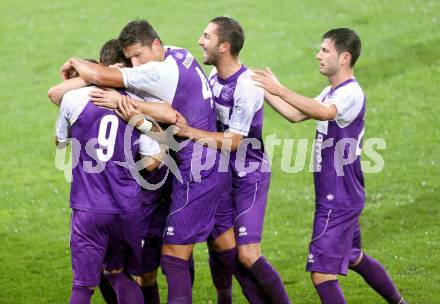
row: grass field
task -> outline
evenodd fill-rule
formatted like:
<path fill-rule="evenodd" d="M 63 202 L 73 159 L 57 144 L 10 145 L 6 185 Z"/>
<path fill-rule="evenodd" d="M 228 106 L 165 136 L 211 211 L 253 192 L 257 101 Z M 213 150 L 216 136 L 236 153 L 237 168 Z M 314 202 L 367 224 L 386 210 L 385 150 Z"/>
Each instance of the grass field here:
<path fill-rule="evenodd" d="M 361 219 L 364 249 L 385 265 L 410 304 L 440 303 L 440 179 L 439 124 L 438 119 L 440 95 L 438 88 L 440 81 L 440 2 L 436 1 L 321 1 L 100 1 L 0 1 L 0 84 L 1 115 L 0 124 L 0 304 L 36 303 L 67 303 L 71 285 L 69 242 L 69 185 L 54 165 L 53 135 L 57 109 L 49 104 L 46 94 L 48 88 L 59 80 L 58 69 L 69 56 L 96 57 L 103 42 L 116 36 L 125 23 L 134 18 L 146 18 L 156 27 L 165 43 L 189 48 L 198 59 L 202 55 L 195 42 L 211 17 L 227 14 L 239 20 L 245 29 L 247 38 L 242 55 L 243 63 L 253 67 L 270 66 L 284 84 L 306 95 L 316 96 L 327 82 L 318 72 L 318 65 L 314 58 L 323 32 L 334 27 L 351 27 L 359 33 L 363 41 L 363 51 L 356 70 L 356 75 L 367 94 L 367 117 L 365 138 L 384 138 L 388 147 L 380 152 L 385 161 L 385 168 L 379 174 L 366 174 L 367 206 Z M 318 303 L 318 298 L 305 270 L 314 206 L 312 176 L 307 170 L 296 174 L 286 174 L 280 170 L 280 149 L 275 154 L 263 245 L 264 253 L 280 272 L 293 303 Z M 265 117 L 265 134 L 276 133 L 279 138 L 313 138 L 315 124 L 311 122 L 292 126 L 267 107 Z M 194 289 L 194 303 L 209 303 L 216 298 L 209 275 L 205 245 L 199 244 L 196 250 L 196 281 Z M 340 280 L 348 303 L 379 303 L 383 302 L 355 273 Z M 235 283 L 234 290 L 235 303 L 246 303 Z M 103 303 L 98 291 L 93 298 L 93 303 Z M 161 297 L 165 301 L 165 288 Z M 164 287 L 162 276 L 159 283 Z"/>

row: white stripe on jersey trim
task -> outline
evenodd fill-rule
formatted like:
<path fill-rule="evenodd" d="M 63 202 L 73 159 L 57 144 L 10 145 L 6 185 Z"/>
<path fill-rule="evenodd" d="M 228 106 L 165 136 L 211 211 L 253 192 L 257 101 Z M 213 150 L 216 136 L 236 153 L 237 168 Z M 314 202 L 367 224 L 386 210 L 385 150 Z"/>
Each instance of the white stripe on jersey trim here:
<path fill-rule="evenodd" d="M 327 217 L 326 224 L 322 233 L 317 237 L 311 240 L 310 243 L 311 243 L 317 240 L 322 237 L 325 233 L 327 229 L 330 218 L 330 217 L 332 210 L 333 209 L 330 209 L 328 214 Z"/>
<path fill-rule="evenodd" d="M 187 182 L 186 201 L 184 206 L 172 212 L 167 216 L 166 221 L 167 222 L 168 222 L 168 218 L 172 215 L 176 213 L 181 211 L 182 210 L 188 205 L 189 197 L 189 182 Z M 167 224 L 168 226 L 168 223 Z M 165 234 L 165 231 L 164 232 Z"/>
<path fill-rule="evenodd" d="M 248 132 L 243 131 L 231 128 L 229 128 L 225 131 L 235 133 L 246 137 L 248 134 Z"/>
<path fill-rule="evenodd" d="M 255 188 L 253 202 L 251 206 L 246 210 L 240 214 L 234 219 L 234 224 L 238 219 L 240 217 L 251 210 L 253 207 L 255 203 L 256 199 L 256 195 L 258 188 L 258 182 L 255 183 Z"/>

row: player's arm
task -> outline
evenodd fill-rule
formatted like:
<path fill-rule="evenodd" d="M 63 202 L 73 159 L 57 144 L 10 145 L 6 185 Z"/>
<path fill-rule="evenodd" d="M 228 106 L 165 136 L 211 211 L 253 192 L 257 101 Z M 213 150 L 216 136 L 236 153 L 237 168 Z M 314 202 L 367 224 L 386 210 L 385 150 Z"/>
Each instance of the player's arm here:
<path fill-rule="evenodd" d="M 115 110 L 120 117 L 129 122 L 132 117 L 140 114 L 144 114 L 149 116 L 158 122 L 170 124 L 175 124 L 176 120 L 176 112 L 168 102 L 147 102 L 140 100 L 135 100 L 114 90 L 104 88 L 104 89 L 95 88 L 90 93 L 91 100 L 95 105 Z"/>
<path fill-rule="evenodd" d="M 257 82 L 256 85 L 261 87 L 273 95 L 278 96 L 290 105 L 310 118 L 323 121 L 328 120 L 333 120 L 337 114 L 337 110 L 334 105 L 324 104 L 313 99 L 298 94 L 286 88 L 279 83 L 275 76 L 268 67 L 266 70 L 254 70 L 253 80 Z"/>
<path fill-rule="evenodd" d="M 232 132 L 227 131 L 223 132 L 212 132 L 191 127 L 187 123 L 185 118 L 181 114 L 177 112 L 176 134 L 182 137 L 186 137 L 191 139 L 194 141 L 199 141 L 205 143 L 211 143 L 215 144 L 217 149 L 225 150 L 230 151 L 236 151 L 239 144 L 244 137 L 243 135 Z"/>
<path fill-rule="evenodd" d="M 278 96 L 271 94 L 265 90 L 265 99 L 268 104 L 285 118 L 291 122 L 294 123 L 300 122 L 309 119 L 309 117 L 286 102 Z"/>
<path fill-rule="evenodd" d="M 68 76 L 72 70 L 76 70 L 82 79 L 87 82 L 95 84 L 100 86 L 119 87 L 124 87 L 124 84 L 122 72 L 116 68 L 105 67 L 105 66 L 89 62 L 85 60 L 78 58 L 73 57 L 68 60 L 61 68 L 60 72 L 62 79 L 68 79 Z"/>
<path fill-rule="evenodd" d="M 59 106 L 63 97 L 65 93 L 71 90 L 76 89 L 87 86 L 89 83 L 86 82 L 86 81 L 79 77 L 75 77 L 75 78 L 68 79 L 52 87 L 48 90 L 48 96 L 51 102 L 58 106 Z"/>
<path fill-rule="evenodd" d="M 156 140 L 149 136 L 145 134 L 141 134 L 139 141 L 139 153 L 141 156 L 142 166 L 149 171 L 153 171 L 164 161 L 166 153 L 166 146 L 163 144 L 159 144 Z"/>

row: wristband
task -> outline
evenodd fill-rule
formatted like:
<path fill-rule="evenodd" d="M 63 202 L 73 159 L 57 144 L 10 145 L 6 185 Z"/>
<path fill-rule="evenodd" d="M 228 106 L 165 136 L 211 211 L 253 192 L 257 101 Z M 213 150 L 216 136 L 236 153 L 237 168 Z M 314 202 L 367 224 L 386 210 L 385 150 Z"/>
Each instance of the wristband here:
<path fill-rule="evenodd" d="M 140 126 L 136 127 L 141 133 L 146 133 L 150 131 L 152 129 L 153 125 L 151 122 L 145 119 L 144 120 Z"/>

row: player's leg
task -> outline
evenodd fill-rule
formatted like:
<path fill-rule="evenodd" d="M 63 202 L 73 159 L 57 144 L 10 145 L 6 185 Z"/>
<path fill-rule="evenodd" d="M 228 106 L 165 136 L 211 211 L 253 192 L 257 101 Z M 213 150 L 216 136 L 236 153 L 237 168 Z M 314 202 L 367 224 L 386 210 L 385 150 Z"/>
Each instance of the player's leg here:
<path fill-rule="evenodd" d="M 192 303 L 192 287 L 190 271 L 190 262 L 189 262 L 194 244 L 181 245 L 169 244 L 165 244 L 162 246 L 161 265 L 162 271 L 166 277 L 168 288 L 168 303 L 173 304 L 183 304 Z"/>
<path fill-rule="evenodd" d="M 238 248 L 238 254 L 240 262 L 250 271 L 269 300 L 273 303 L 290 303 L 288 296 L 280 276 L 273 266 L 268 262 L 262 254 L 260 244 L 262 236 L 264 217 L 270 181 L 270 174 L 267 177 L 257 181 L 235 183 L 233 193 L 236 212 L 235 225 L 235 231 Z"/>
<path fill-rule="evenodd" d="M 104 300 L 107 304 L 118 304 L 117 299 L 116 293 L 114 291 L 110 283 L 106 277 L 105 278 L 104 273 L 102 273 L 99 285 L 99 289 Z"/>
<path fill-rule="evenodd" d="M 345 298 L 339 284 L 338 280 L 337 275 L 333 274 L 317 272 L 312 272 L 311 275 L 312 282 L 316 289 L 321 301 L 321 303 L 326 304 L 342 304 L 346 303 Z"/>
<path fill-rule="evenodd" d="M 73 284 L 69 304 L 89 304 L 95 288 L 99 283 L 102 271 L 102 265 L 106 252 L 108 240 L 108 231 L 104 228 L 112 221 L 112 216 L 76 210 L 72 210 L 71 225 L 71 235 L 70 240 L 73 280 Z"/>
<path fill-rule="evenodd" d="M 403 298 L 382 264 L 373 258 L 365 254 L 361 249 L 361 236 L 359 224 L 355 232 L 353 240 L 353 247 L 350 258 L 350 269 L 356 272 L 362 276 L 369 286 L 373 288 L 378 293 L 389 303 L 396 304 L 405 304 L 406 302 Z"/>
<path fill-rule="evenodd" d="M 309 253 L 306 270 L 312 273 L 311 277 L 312 281 L 323 304 L 346 303 L 344 296 L 337 279 L 338 274 L 347 275 L 350 254 L 352 247 L 352 242 L 361 210 L 336 210 L 318 206 L 315 214 L 312 237 L 309 248 Z"/>
<path fill-rule="evenodd" d="M 161 264 L 162 270 L 166 277 L 168 285 L 168 303 L 191 303 L 192 299 L 192 288 L 189 262 L 194 244 L 200 242 L 205 242 L 208 238 L 214 225 L 215 220 L 214 216 L 217 209 L 220 178 L 213 169 L 207 176 L 203 176 L 201 182 L 188 181 L 182 184 L 177 179 L 173 179 L 171 198 L 171 204 L 170 213 L 167 218 L 167 223 L 164 233 L 164 244 L 162 248 Z"/>
<path fill-rule="evenodd" d="M 132 279 L 131 275 L 137 276 L 141 274 L 141 256 L 142 252 L 141 241 L 141 235 L 139 229 L 141 221 L 141 215 L 139 211 L 130 213 L 114 215 L 115 219 L 109 229 L 111 234 L 109 239 L 108 252 L 104 264 L 104 274 L 110 283 L 117 296 L 118 304 L 125 303 L 144 303 L 142 293 L 138 284 Z"/>

